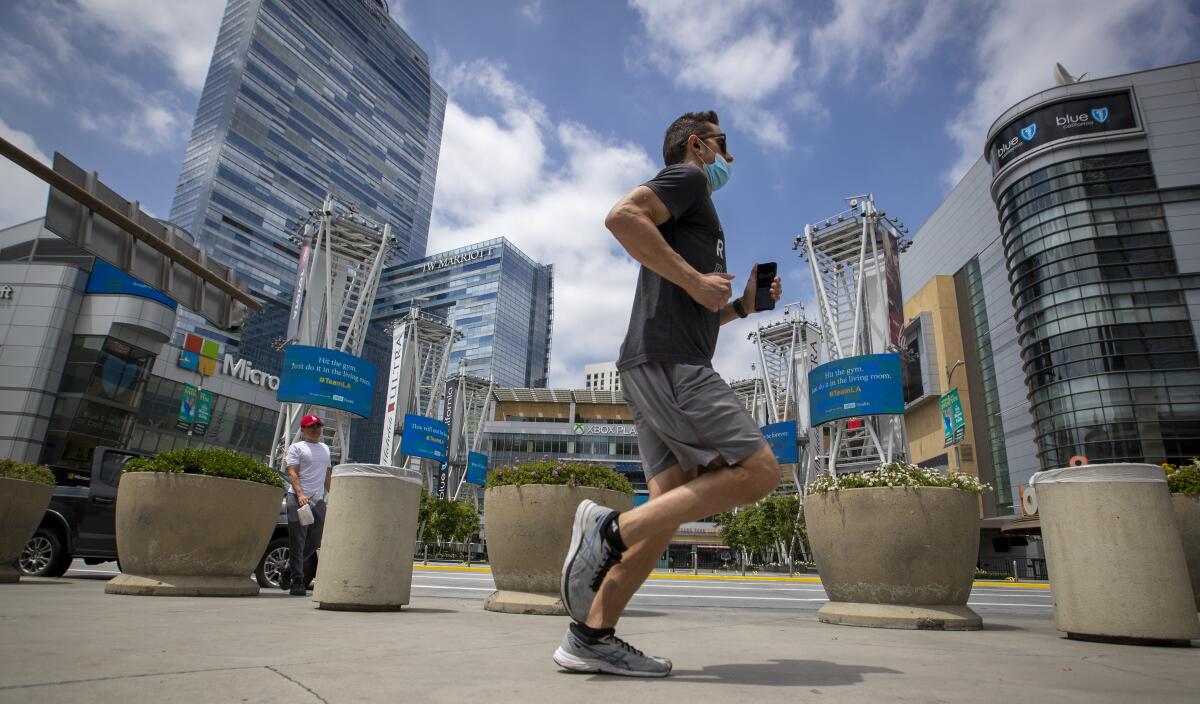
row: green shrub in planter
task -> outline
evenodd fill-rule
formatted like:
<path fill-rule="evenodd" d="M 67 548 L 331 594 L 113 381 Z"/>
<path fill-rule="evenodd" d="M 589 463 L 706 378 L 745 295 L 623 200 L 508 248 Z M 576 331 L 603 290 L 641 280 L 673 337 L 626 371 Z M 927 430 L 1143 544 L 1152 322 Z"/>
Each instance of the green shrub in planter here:
<path fill-rule="evenodd" d="M 9 459 L 0 460 L 0 478 L 9 478 L 50 485 L 56 484 L 53 474 L 47 467 L 30 463 L 17 461 Z"/>
<path fill-rule="evenodd" d="M 821 475 L 812 483 L 806 486 L 806 493 L 821 493 L 843 489 L 911 486 L 953 488 L 978 494 L 991 489 L 990 485 L 980 482 L 975 476 L 954 472 L 942 474 L 933 469 L 929 469 L 902 462 L 893 462 L 880 466 L 877 470 L 843 475 Z"/>
<path fill-rule="evenodd" d="M 486 488 L 510 485 L 540 484 L 563 485 L 609 489 L 629 494 L 634 494 L 633 486 L 624 475 L 606 466 L 588 463 L 546 459 L 529 461 L 513 465 L 504 465 L 489 473 L 486 484 Z"/>
<path fill-rule="evenodd" d="M 1169 464 L 1162 465 L 1167 475 L 1168 488 L 1171 493 L 1190 494 L 1200 494 L 1200 459 L 1194 457 L 1191 465 L 1177 466 Z"/>
<path fill-rule="evenodd" d="M 183 448 L 161 453 L 152 458 L 142 457 L 132 459 L 125 465 L 125 472 L 156 472 L 197 474 L 256 482 L 281 488 L 285 486 L 282 478 L 267 466 L 237 452 L 222 449 L 208 448 L 201 449 Z"/>

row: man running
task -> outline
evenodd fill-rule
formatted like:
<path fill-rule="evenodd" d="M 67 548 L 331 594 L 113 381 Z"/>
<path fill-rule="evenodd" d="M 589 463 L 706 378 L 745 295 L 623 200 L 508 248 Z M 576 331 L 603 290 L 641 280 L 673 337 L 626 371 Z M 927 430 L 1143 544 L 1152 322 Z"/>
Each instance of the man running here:
<path fill-rule="evenodd" d="M 633 594 L 645 580 L 680 525 L 761 499 L 777 487 L 780 470 L 761 432 L 736 395 L 711 367 L 720 325 L 754 312 L 756 273 L 753 269 L 743 295 L 729 303 L 734 276 L 726 272 L 725 238 L 710 195 L 729 181 L 732 160 L 715 111 L 681 115 L 666 131 L 663 148 L 665 169 L 618 201 L 604 222 L 625 250 L 641 265 L 628 331 L 618 361 L 624 395 L 635 420 L 650 498 L 646 504 L 621 514 L 586 500 L 578 507 L 562 576 L 561 596 L 572 621 L 553 660 L 567 670 L 645 677 L 665 677 L 673 667 L 668 659 L 646 655 L 615 636 L 615 625 Z M 770 291 L 776 301 L 781 295 L 781 281 L 776 277 Z"/>

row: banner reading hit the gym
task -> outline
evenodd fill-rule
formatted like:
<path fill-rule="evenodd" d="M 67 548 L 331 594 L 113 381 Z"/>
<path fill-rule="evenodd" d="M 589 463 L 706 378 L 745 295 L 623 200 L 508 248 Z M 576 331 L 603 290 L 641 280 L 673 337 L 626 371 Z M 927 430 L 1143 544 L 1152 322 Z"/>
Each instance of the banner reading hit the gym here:
<path fill-rule="evenodd" d="M 437 419 L 407 413 L 404 418 L 403 429 L 401 440 L 401 454 L 429 459 L 444 463 L 447 458 L 447 452 L 449 437 L 449 426 L 444 422 Z"/>
<path fill-rule="evenodd" d="M 467 471 L 466 482 L 480 486 L 485 486 L 488 468 L 488 458 L 486 454 L 472 451 L 468 452 Z"/>
<path fill-rule="evenodd" d="M 812 425 L 817 426 L 834 420 L 855 416 L 893 414 L 904 414 L 904 399 L 900 357 L 896 354 L 872 354 L 845 358 L 821 365 L 809 372 L 809 401 Z"/>
<path fill-rule="evenodd" d="M 303 403 L 344 410 L 363 418 L 370 417 L 373 399 L 372 390 L 376 372 L 373 364 L 365 359 L 332 349 L 292 344 L 286 348 L 277 396 L 279 402 Z"/>
<path fill-rule="evenodd" d="M 944 431 L 944 448 L 960 443 L 965 435 L 965 417 L 957 387 L 939 398 Z"/>
<path fill-rule="evenodd" d="M 766 425 L 761 429 L 778 463 L 783 464 L 793 464 L 799 461 L 797 437 L 797 427 L 795 419 Z"/>

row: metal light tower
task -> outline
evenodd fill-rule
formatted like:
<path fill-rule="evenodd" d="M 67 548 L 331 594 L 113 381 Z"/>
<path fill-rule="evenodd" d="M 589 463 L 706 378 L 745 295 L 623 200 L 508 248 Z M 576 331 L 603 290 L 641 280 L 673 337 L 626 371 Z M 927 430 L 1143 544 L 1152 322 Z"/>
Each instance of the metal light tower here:
<path fill-rule="evenodd" d="M 482 444 L 484 424 L 494 408 L 493 388 L 494 384 L 491 375 L 486 379 L 467 375 L 465 358 L 460 364 L 458 376 L 447 382 L 456 389 L 450 414 L 450 438 L 447 485 L 455 487 L 451 498 L 457 499 L 466 482 L 468 453 L 479 451 Z"/>
<path fill-rule="evenodd" d="M 748 339 L 755 344 L 759 354 L 758 371 L 755 387 L 755 392 L 762 391 L 763 424 L 795 419 L 797 423 L 797 434 L 800 447 L 800 460 L 794 470 L 794 479 L 798 488 L 813 478 L 814 458 L 813 449 L 819 446 L 819 441 L 809 422 L 807 384 L 808 372 L 819 363 L 819 354 L 822 337 L 819 327 L 805 318 L 803 306 L 797 302 L 784 306 L 783 319 L 759 324 L 756 329 L 748 334 Z"/>
<path fill-rule="evenodd" d="M 388 254 L 397 243 L 388 224 L 379 225 L 358 214 L 354 203 L 329 195 L 320 209 L 312 211 L 296 227 L 302 233 L 294 240 L 301 248 L 296 284 L 286 337 L 276 341 L 276 348 L 281 350 L 292 343 L 326 348 L 357 356 L 361 354 L 371 311 L 383 266 Z M 297 403 L 282 403 L 274 435 L 272 457 L 281 470 L 285 449 L 299 438 L 298 420 L 315 411 L 332 421 L 325 424 L 323 439 L 328 442 L 334 462 L 344 461 L 349 441 L 351 414 L 338 410 Z"/>
<path fill-rule="evenodd" d="M 432 491 L 436 488 L 436 462 L 402 456 L 400 452 L 404 416 L 410 413 L 434 418 L 439 403 L 445 395 L 450 355 L 454 343 L 463 335 L 443 320 L 421 311 L 414 300 L 407 314 L 393 323 L 390 329 L 393 342 L 379 464 L 401 466 L 410 463 L 422 464 L 427 487 Z"/>
<path fill-rule="evenodd" d="M 760 426 L 768 423 L 768 399 L 763 381 L 758 375 L 742 379 L 732 379 L 728 382 L 730 386 L 749 413 Z M 756 372 L 756 365 L 751 364 L 751 373 Z"/>
<path fill-rule="evenodd" d="M 903 326 L 903 305 L 899 279 L 899 253 L 908 247 L 905 226 L 877 209 L 871 194 L 847 198 L 849 208 L 822 222 L 805 225 L 804 234 L 797 237 L 794 246 L 808 262 L 817 298 L 825 362 L 861 355 L 900 352 Z M 863 470 L 907 456 L 907 439 L 903 414 L 839 419 L 822 427 L 829 451 L 816 459 L 820 469 L 829 472 Z"/>

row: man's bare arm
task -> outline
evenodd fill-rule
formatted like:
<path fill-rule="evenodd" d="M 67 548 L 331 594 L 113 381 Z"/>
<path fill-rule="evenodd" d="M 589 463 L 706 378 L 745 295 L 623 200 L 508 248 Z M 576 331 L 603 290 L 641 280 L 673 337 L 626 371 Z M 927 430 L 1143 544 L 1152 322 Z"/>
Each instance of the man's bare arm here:
<path fill-rule="evenodd" d="M 686 291 L 692 298 L 712 312 L 718 312 L 733 292 L 728 282 L 733 276 L 722 273 L 699 273 L 667 244 L 657 227 L 670 219 L 670 212 L 654 192 L 646 186 L 639 186 L 617 202 L 606 217 L 605 224 L 625 250 L 638 262 Z"/>
<path fill-rule="evenodd" d="M 300 465 L 288 465 L 286 468 L 289 480 L 297 499 L 298 505 L 302 506 L 307 503 L 307 498 L 303 492 L 301 483 L 298 472 Z"/>

